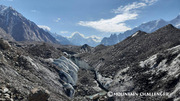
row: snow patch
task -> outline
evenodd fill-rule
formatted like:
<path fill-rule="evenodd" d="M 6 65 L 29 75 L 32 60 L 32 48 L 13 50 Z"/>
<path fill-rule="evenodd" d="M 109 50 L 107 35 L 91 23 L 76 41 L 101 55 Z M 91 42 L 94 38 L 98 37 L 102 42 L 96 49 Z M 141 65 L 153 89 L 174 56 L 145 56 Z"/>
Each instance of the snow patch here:
<path fill-rule="evenodd" d="M 136 36 L 139 32 L 137 32 L 133 34 L 132 37 Z"/>

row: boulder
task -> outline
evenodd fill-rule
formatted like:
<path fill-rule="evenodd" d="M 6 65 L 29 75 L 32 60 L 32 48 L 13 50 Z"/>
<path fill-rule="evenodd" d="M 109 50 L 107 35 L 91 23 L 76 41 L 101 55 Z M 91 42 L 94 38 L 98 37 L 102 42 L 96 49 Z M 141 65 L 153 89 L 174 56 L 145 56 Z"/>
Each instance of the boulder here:
<path fill-rule="evenodd" d="M 28 98 L 28 101 L 47 101 L 47 100 L 50 96 L 50 95 L 49 91 L 44 89 L 45 88 L 39 87 L 37 88 L 35 88 L 31 90 Z"/>
<path fill-rule="evenodd" d="M 11 47 L 11 46 L 8 41 L 1 38 L 0 41 L 0 45 L 4 50 L 12 48 Z"/>

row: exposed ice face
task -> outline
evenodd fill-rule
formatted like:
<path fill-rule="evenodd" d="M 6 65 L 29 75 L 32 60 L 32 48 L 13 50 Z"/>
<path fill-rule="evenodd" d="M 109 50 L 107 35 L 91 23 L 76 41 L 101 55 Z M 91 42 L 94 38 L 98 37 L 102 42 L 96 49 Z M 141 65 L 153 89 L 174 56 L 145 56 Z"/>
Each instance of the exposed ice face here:
<path fill-rule="evenodd" d="M 52 62 L 60 68 L 62 69 L 59 71 L 59 75 L 61 79 L 66 83 L 63 85 L 66 90 L 66 94 L 70 97 L 73 97 L 74 91 L 73 85 L 74 86 L 75 86 L 77 82 L 78 77 L 77 74 L 79 67 L 75 64 L 69 59 L 68 60 L 67 58 L 63 56 L 58 59 L 54 59 L 53 61 L 51 60 Z M 68 55 L 67 53 L 66 55 Z"/>
<path fill-rule="evenodd" d="M 72 70 L 77 73 L 77 72 L 79 68 L 79 67 L 70 60 L 63 56 L 58 59 L 55 59 L 53 63 L 55 64 L 62 69 L 67 72 L 67 71 L 71 69 Z"/>
<path fill-rule="evenodd" d="M 61 78 L 63 78 L 63 80 L 67 83 L 72 83 L 70 84 L 75 85 L 77 81 L 77 74 L 79 67 L 70 60 L 63 56 L 58 59 L 53 60 L 53 63 L 62 69 L 59 73 Z"/>
<path fill-rule="evenodd" d="M 74 80 L 72 76 L 73 76 L 75 75 L 71 75 L 62 70 L 60 71 L 59 72 L 60 78 L 67 83 L 73 85 L 74 87 L 75 84 L 75 80 L 74 82 L 75 77 Z M 77 74 L 76 73 L 76 75 L 77 75 Z"/>

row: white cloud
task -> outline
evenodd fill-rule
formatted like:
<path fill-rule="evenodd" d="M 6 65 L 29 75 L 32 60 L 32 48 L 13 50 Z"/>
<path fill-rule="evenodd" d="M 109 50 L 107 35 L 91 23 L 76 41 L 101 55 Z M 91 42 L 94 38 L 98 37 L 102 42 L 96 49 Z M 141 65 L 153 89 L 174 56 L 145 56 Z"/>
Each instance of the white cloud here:
<path fill-rule="evenodd" d="M 38 12 L 35 10 L 31 10 L 31 12 Z"/>
<path fill-rule="evenodd" d="M 43 25 L 38 25 L 38 27 L 48 31 L 52 30 L 51 29 L 50 27 Z"/>
<path fill-rule="evenodd" d="M 67 31 L 60 31 L 60 33 L 65 34 L 66 33 L 70 33 Z"/>
<path fill-rule="evenodd" d="M 121 6 L 117 9 L 114 9 L 113 12 L 116 13 L 137 13 L 137 9 L 140 8 L 147 6 L 146 3 L 141 2 L 137 3 L 138 2 L 134 2 L 131 4 L 129 4 L 125 6 Z"/>
<path fill-rule="evenodd" d="M 94 35 L 93 35 L 89 37 L 85 37 L 87 38 L 91 38 L 96 42 L 101 42 L 101 38 Z"/>
<path fill-rule="evenodd" d="M 53 21 L 58 22 L 62 19 L 60 18 L 57 18 L 57 19 Z"/>
<path fill-rule="evenodd" d="M 159 0 L 141 0 L 143 1 L 149 5 L 151 5 L 158 1 Z"/>
<path fill-rule="evenodd" d="M 116 15 L 114 18 L 110 19 L 105 19 L 107 20 L 102 19 L 99 21 L 80 21 L 78 24 L 82 26 L 84 26 L 91 27 L 103 32 L 123 32 L 127 30 L 129 30 L 132 28 L 127 27 L 125 23 L 124 22 L 128 20 L 137 19 L 135 18 L 139 15 L 135 14 L 131 14 L 125 13 L 124 14 Z"/>
<path fill-rule="evenodd" d="M 156 2 L 157 1 L 159 0 L 143 0 L 140 2 L 133 2 L 132 4 L 124 5 L 126 6 L 121 6 L 116 9 L 115 8 L 112 12 L 116 14 L 118 14 L 114 17 L 109 19 L 101 19 L 98 21 L 79 21 L 79 23 L 78 24 L 82 26 L 90 27 L 103 32 L 112 32 L 110 33 L 119 32 L 123 32 L 127 30 L 128 30 L 132 29 L 128 26 L 127 26 L 125 22 L 129 20 L 132 20 L 137 19 L 138 15 L 139 17 L 139 11 L 140 13 L 139 9 L 143 9 L 142 8 L 152 4 Z"/>

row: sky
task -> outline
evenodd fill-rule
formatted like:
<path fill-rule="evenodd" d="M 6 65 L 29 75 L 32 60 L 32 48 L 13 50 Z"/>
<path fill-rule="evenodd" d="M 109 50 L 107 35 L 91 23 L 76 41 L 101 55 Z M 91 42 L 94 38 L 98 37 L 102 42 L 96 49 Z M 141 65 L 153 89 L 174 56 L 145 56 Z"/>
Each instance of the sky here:
<path fill-rule="evenodd" d="M 60 35 L 70 37 L 74 32 L 78 32 L 82 34 L 86 37 L 96 36 L 102 39 L 104 37 L 108 37 L 112 34 L 116 33 L 117 34 L 122 33 L 127 30 L 133 29 L 135 27 L 140 25 L 140 24 L 154 20 L 163 19 L 169 21 L 173 19 L 180 14 L 180 0 L 0 0 L 0 5 L 11 6 L 15 9 L 25 17 L 35 23 L 40 27 L 45 28 L 49 30 L 54 33 L 56 33 Z"/>

